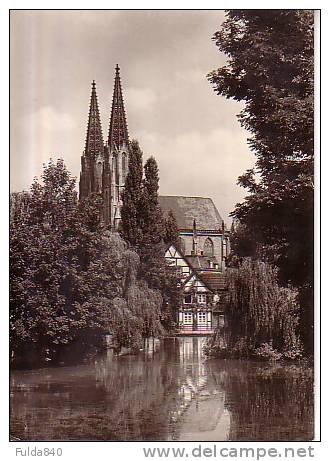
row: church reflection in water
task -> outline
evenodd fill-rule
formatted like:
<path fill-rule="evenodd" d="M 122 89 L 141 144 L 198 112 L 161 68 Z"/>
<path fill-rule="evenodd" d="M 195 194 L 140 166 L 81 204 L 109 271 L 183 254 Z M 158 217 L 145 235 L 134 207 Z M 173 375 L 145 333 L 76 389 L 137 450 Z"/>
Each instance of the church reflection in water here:
<path fill-rule="evenodd" d="M 171 414 L 172 420 L 178 423 L 179 440 L 228 440 L 230 425 L 230 414 L 225 407 L 225 394 L 223 389 L 220 389 L 210 373 L 208 372 L 202 349 L 203 341 L 199 338 L 191 337 L 184 340 L 178 339 L 179 343 L 179 351 L 180 363 L 185 377 L 178 391 L 178 396 L 179 408 Z"/>
<path fill-rule="evenodd" d="M 11 435 L 21 440 L 178 440 L 194 441 L 253 440 L 310 440 L 313 436 L 313 390 L 312 376 L 301 367 L 272 366 L 248 361 L 218 360 L 207 360 L 203 353 L 204 337 L 185 337 L 181 338 L 168 338 L 161 343 L 158 351 L 154 353 L 150 350 L 137 356 L 114 357 L 109 353 L 88 364 L 35 370 L 13 371 L 11 375 Z"/>

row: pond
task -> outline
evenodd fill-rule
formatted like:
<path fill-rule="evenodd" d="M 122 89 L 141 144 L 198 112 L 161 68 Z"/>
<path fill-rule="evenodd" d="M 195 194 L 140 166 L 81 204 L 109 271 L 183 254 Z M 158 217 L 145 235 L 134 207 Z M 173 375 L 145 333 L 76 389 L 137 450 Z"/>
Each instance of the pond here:
<path fill-rule="evenodd" d="M 152 441 L 265 441 L 280 440 L 301 441 L 313 439 L 313 378 L 310 369 L 295 365 L 273 365 L 250 361 L 207 359 L 203 353 L 203 345 L 206 339 L 202 337 L 187 337 L 183 338 L 168 338 L 162 341 L 157 352 L 142 352 L 137 356 L 113 357 L 111 350 L 87 364 L 29 370 L 14 370 L 11 374 L 11 435 L 21 440 L 73 440 Z"/>

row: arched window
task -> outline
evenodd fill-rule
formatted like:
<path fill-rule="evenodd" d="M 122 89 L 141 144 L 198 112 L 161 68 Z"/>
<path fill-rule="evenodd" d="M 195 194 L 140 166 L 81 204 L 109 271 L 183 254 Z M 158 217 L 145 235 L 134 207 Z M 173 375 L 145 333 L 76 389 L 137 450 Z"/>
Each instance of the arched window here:
<path fill-rule="evenodd" d="M 209 238 L 208 237 L 205 241 L 204 245 L 204 249 L 203 254 L 206 256 L 213 257 L 214 255 L 214 246 L 212 240 Z"/>

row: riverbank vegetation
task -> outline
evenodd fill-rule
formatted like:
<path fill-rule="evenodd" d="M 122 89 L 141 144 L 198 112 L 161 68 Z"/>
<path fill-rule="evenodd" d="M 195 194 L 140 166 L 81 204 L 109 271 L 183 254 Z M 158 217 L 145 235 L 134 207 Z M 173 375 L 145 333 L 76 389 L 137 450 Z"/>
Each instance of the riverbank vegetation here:
<path fill-rule="evenodd" d="M 210 73 L 208 77 L 217 94 L 244 103 L 244 107 L 238 116 L 241 125 L 250 132 L 249 146 L 256 155 L 256 166 L 238 178 L 238 183 L 249 193 L 242 203 L 237 204 L 232 214 L 234 221 L 232 232 L 232 253 L 241 258 L 249 257 L 257 263 L 243 261 L 237 268 L 228 272 L 230 286 L 229 315 L 243 315 L 243 323 L 237 327 L 248 330 L 237 331 L 235 322 L 230 323 L 234 335 L 239 335 L 245 344 L 249 337 L 262 348 L 260 354 L 266 354 L 266 348 L 283 347 L 287 334 L 283 329 L 293 330 L 292 322 L 296 324 L 305 355 L 313 355 L 314 334 L 313 309 L 313 211 L 314 189 L 313 185 L 314 151 L 314 63 L 313 10 L 227 10 L 225 21 L 213 37 L 218 48 L 228 59 L 224 66 Z M 268 290 L 266 294 L 261 293 L 262 282 L 257 282 L 252 267 L 259 273 L 262 267 L 268 272 Z M 277 270 L 272 270 L 261 262 L 274 266 Z M 260 309 L 254 300 L 258 296 Z M 269 345 L 261 346 L 263 340 Z"/>
<path fill-rule="evenodd" d="M 14 363 L 36 365 L 42 362 L 58 362 L 71 356 L 77 360 L 102 348 L 105 334 L 111 333 L 115 344 L 120 349 L 123 345 L 134 351 L 140 347 L 146 337 L 161 335 L 165 331 L 160 320 L 166 318 L 164 297 L 161 284 L 148 283 L 148 276 L 143 270 L 143 252 L 123 239 L 118 233 L 112 233 L 104 227 L 100 218 L 101 198 L 97 193 L 84 200 L 78 202 L 75 187 L 75 179 L 71 177 L 62 160 L 45 165 L 41 183 L 35 179 L 29 192 L 11 194 L 10 291 L 10 328 L 11 352 Z M 164 259 L 163 266 L 168 273 Z M 155 257 L 159 259 L 160 255 L 156 252 Z M 160 237 L 157 244 L 161 243 Z"/>
<path fill-rule="evenodd" d="M 226 305 L 224 327 L 216 333 L 206 348 L 207 354 L 225 357 L 251 357 L 263 360 L 296 360 L 302 357 L 303 350 L 298 335 L 299 312 L 298 293 L 296 289 L 280 286 L 276 279 L 278 270 L 267 263 L 249 258 L 245 258 L 234 267 L 227 269 L 228 293 Z"/>

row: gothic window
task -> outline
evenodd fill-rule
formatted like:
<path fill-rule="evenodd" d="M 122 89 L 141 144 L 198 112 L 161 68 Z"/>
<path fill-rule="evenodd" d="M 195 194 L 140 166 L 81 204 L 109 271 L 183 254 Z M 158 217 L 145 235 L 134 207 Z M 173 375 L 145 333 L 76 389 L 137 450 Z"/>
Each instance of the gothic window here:
<path fill-rule="evenodd" d="M 123 153 L 122 158 L 122 172 L 124 178 L 126 174 L 127 164 L 127 157 L 126 153 Z"/>
<path fill-rule="evenodd" d="M 208 237 L 205 241 L 204 246 L 204 250 L 203 254 L 206 256 L 213 257 L 214 255 L 214 246 L 212 240 L 209 238 Z"/>

